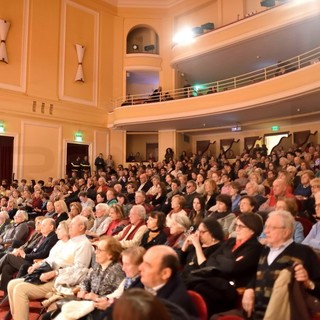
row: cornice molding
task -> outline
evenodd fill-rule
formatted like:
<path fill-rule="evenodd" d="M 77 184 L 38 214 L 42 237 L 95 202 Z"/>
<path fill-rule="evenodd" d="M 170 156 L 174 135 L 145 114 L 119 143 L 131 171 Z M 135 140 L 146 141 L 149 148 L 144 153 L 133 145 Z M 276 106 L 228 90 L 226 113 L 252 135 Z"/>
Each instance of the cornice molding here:
<path fill-rule="evenodd" d="M 139 8 L 161 8 L 166 9 L 171 7 L 184 1 L 185 0 L 160 0 L 162 1 L 156 0 L 103 0 L 103 1 L 116 7 L 120 7 Z"/>

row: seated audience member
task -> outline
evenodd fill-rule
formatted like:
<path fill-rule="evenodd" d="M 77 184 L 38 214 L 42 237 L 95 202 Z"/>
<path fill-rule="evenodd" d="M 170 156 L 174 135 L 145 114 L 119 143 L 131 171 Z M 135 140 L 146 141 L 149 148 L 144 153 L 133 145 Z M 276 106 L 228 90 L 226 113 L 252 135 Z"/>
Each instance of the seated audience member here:
<path fill-rule="evenodd" d="M 146 195 L 144 191 L 136 191 L 135 194 L 135 205 L 141 205 L 145 208 L 146 212 L 146 214 L 149 214 L 151 211 L 153 207 L 150 205 L 146 203 L 146 199 L 147 199 Z"/>
<path fill-rule="evenodd" d="M 129 203 L 127 198 L 125 194 L 122 193 L 118 193 L 117 198 L 118 203 L 122 208 L 124 212 L 124 217 L 127 218 L 129 214 L 129 212 L 132 206 L 133 205 Z"/>
<path fill-rule="evenodd" d="M 318 191 L 318 192 L 314 194 L 316 217 L 319 220 L 312 227 L 312 228 L 309 233 L 306 237 L 301 243 L 309 246 L 317 250 L 317 253 L 320 249 L 320 200 L 320 191 Z"/>
<path fill-rule="evenodd" d="M 67 221 L 68 221 L 68 223 L 76 216 L 80 214 L 82 210 L 82 207 L 80 202 L 72 202 L 70 205 L 70 211 L 68 213 L 68 217 L 69 217 Z"/>
<path fill-rule="evenodd" d="M 318 259 L 315 253 L 311 249 L 304 245 L 298 244 L 293 241 L 294 219 L 290 213 L 286 211 L 275 211 L 270 213 L 265 225 L 265 232 L 268 246 L 264 247 L 260 257 L 255 280 L 248 284 L 243 296 L 242 305 L 249 318 L 253 315 L 254 319 L 263 319 L 271 297 L 274 285 L 281 271 L 289 267 L 293 267 L 294 271 L 294 278 L 304 286 L 308 291 L 312 295 L 319 299 L 320 297 L 320 272 Z M 281 317 L 279 313 L 279 308 L 274 312 Z M 288 290 L 287 286 L 283 286 L 284 290 Z M 280 296 L 280 303 L 284 303 Z"/>
<path fill-rule="evenodd" d="M 54 202 L 55 211 L 56 215 L 52 217 L 55 219 L 56 223 L 56 227 L 58 226 L 60 222 L 68 219 L 68 209 L 66 204 L 64 200 L 59 200 Z"/>
<path fill-rule="evenodd" d="M 127 248 L 141 244 L 142 235 L 146 232 L 147 228 L 145 222 L 146 216 L 146 212 L 145 208 L 141 205 L 135 205 L 131 208 L 129 216 L 130 224 L 124 228 L 121 232 L 114 236 L 115 238 L 119 240 L 123 248 Z"/>
<path fill-rule="evenodd" d="M 11 227 L 11 221 L 8 213 L 6 212 L 8 211 L 0 211 L 0 238 L 4 232 L 9 228 Z"/>
<path fill-rule="evenodd" d="M 106 233 L 106 231 L 111 222 L 111 218 L 109 217 L 109 213 L 110 207 L 105 203 L 100 203 L 96 205 L 95 218 L 94 223 L 92 228 L 86 232 L 87 236 L 90 238 L 97 238 L 101 236 Z"/>
<path fill-rule="evenodd" d="M 176 215 L 173 215 L 171 220 L 169 230 L 170 228 L 170 234 L 167 239 L 167 241 L 165 244 L 177 250 L 181 248 L 190 231 L 191 223 L 190 219 L 185 215 L 180 215 L 174 214 Z"/>
<path fill-rule="evenodd" d="M 177 254 L 172 248 L 162 245 L 154 246 L 147 250 L 146 254 L 143 257 L 143 261 L 139 268 L 141 275 L 141 281 L 147 291 L 152 291 L 156 297 L 166 300 L 168 300 L 182 308 L 189 314 L 197 317 L 197 313 L 184 285 L 178 273 L 179 267 L 179 260 Z"/>
<path fill-rule="evenodd" d="M 78 279 L 80 271 L 89 267 L 92 255 L 92 245 L 85 235 L 87 219 L 79 215 L 74 218 L 69 225 L 69 231 L 70 239 L 65 246 L 61 255 L 49 256 L 46 260 L 53 270 L 45 273 L 41 274 L 40 279 L 45 284 L 36 285 L 31 283 L 25 282 L 23 278 L 11 280 L 8 285 L 8 294 L 10 306 L 10 310 L 13 318 L 19 320 L 24 320 L 29 318 L 29 300 L 45 298 L 46 294 L 52 291 L 54 280 L 56 277 L 56 283 L 59 283 L 59 277 L 63 277 L 65 279 L 67 275 L 70 282 L 76 278 Z M 36 267 L 31 267 L 30 271 L 35 268 Z M 55 248 L 54 246 L 51 251 Z"/>
<path fill-rule="evenodd" d="M 202 220 L 204 219 L 205 215 L 205 199 L 201 196 L 196 196 L 193 201 L 193 208 L 188 215 L 194 228 L 197 229 Z"/>
<path fill-rule="evenodd" d="M 106 197 L 106 193 L 104 192 L 98 192 L 96 195 L 96 203 L 98 204 L 102 203 L 106 203 L 107 199 Z"/>
<path fill-rule="evenodd" d="M 235 214 L 231 212 L 232 201 L 230 196 L 226 194 L 221 194 L 217 196 L 216 201 L 216 211 L 213 212 L 209 211 L 208 213 L 208 217 L 212 217 L 216 219 L 221 225 L 223 230 L 226 237 L 228 237 L 229 233 L 229 228 L 233 221 L 236 216 Z"/>
<path fill-rule="evenodd" d="M 95 263 L 83 280 L 79 284 L 80 291 L 76 294 L 78 298 L 93 302 L 105 296 L 114 292 L 119 286 L 125 277 L 125 273 L 122 271 L 122 267 L 120 261 L 120 257 L 122 249 L 121 245 L 118 240 L 110 236 L 106 236 L 96 243 L 95 254 Z M 62 309 L 61 316 L 64 318 L 68 318 L 69 314 L 64 309 L 69 307 L 67 306 Z M 98 311 L 95 314 L 91 313 L 92 317 L 94 314 L 94 320 L 98 315 Z"/>
<path fill-rule="evenodd" d="M 229 185 L 228 193 L 231 197 L 232 202 L 231 211 L 235 213 L 235 212 L 239 212 L 239 210 L 238 205 L 241 198 L 240 191 L 241 193 L 241 185 L 234 181 L 231 181 Z"/>
<path fill-rule="evenodd" d="M 163 303 L 157 297 L 143 289 L 136 288 L 126 292 L 121 296 L 119 300 L 115 302 L 114 308 L 112 314 L 112 319 L 117 320 L 130 319 L 149 320 L 147 319 L 160 320 L 168 320 L 172 319 L 168 311 Z"/>
<path fill-rule="evenodd" d="M 166 223 L 167 227 L 170 227 L 173 216 L 178 215 L 182 215 L 187 216 L 187 214 L 185 210 L 184 211 L 185 201 L 186 201 L 184 196 L 180 195 L 176 195 L 172 197 L 171 203 L 171 207 L 172 209 L 166 217 Z"/>
<path fill-rule="evenodd" d="M 55 210 L 54 203 L 51 201 L 47 201 L 46 206 L 46 212 L 45 217 L 48 218 L 54 218 L 55 214 Z"/>
<path fill-rule="evenodd" d="M 205 218 L 200 224 L 198 228 L 195 233 L 188 235 L 181 249 L 178 253 L 180 259 L 180 263 L 183 267 L 183 275 L 185 279 L 187 279 L 191 271 L 199 269 L 204 266 L 206 261 L 210 255 L 214 253 L 220 246 L 224 239 L 224 234 L 221 225 L 213 218 Z"/>
<path fill-rule="evenodd" d="M 7 249 L 7 250 L 12 251 L 13 248 L 17 248 L 24 244 L 26 240 L 29 233 L 29 228 L 27 223 L 28 219 L 28 215 L 26 211 L 22 210 L 18 210 L 15 215 L 13 224 L 12 228 L 8 228 L 2 236 L 1 235 L 0 242 L 0 251 L 3 252 Z"/>
<path fill-rule="evenodd" d="M 117 203 L 117 193 L 114 188 L 109 188 L 106 194 L 107 201 L 106 203 L 110 206 Z"/>
<path fill-rule="evenodd" d="M 164 233 L 166 219 L 164 213 L 157 211 L 152 211 L 149 216 L 147 222 L 147 227 L 148 229 L 144 234 L 141 241 L 140 246 L 144 247 L 145 249 L 149 249 L 151 246 L 163 244 L 167 241 L 167 236 L 165 232 Z"/>
<path fill-rule="evenodd" d="M 97 186 L 96 186 L 95 190 L 97 194 L 101 192 L 105 193 L 107 192 L 109 187 L 108 186 L 105 178 L 103 177 L 99 177 Z"/>
<path fill-rule="evenodd" d="M 293 194 L 294 194 L 297 199 L 301 201 L 306 200 L 310 197 L 312 193 L 311 188 L 310 181 L 314 178 L 314 174 L 313 171 L 309 170 L 305 170 L 301 175 L 301 181 L 294 190 Z"/>
<path fill-rule="evenodd" d="M 288 188 L 289 186 L 286 180 L 284 179 L 277 178 L 273 183 L 271 193 L 267 201 L 264 203 L 259 207 L 259 211 L 266 212 L 270 212 L 274 210 L 278 199 L 280 197 L 294 198 L 293 194 L 288 192 Z"/>
<path fill-rule="evenodd" d="M 295 199 L 293 198 L 279 198 L 276 205 L 276 211 L 280 211 L 281 210 L 290 212 L 294 218 L 297 216 L 298 211 L 298 207 Z M 303 242 L 304 238 L 304 233 L 303 226 L 300 222 L 295 220 L 294 226 L 293 239 L 296 243 L 300 243 Z"/>
<path fill-rule="evenodd" d="M 304 216 L 309 219 L 312 223 L 315 223 L 316 222 L 313 216 L 315 215 L 315 206 L 314 208 L 315 203 L 315 199 L 314 197 L 315 193 L 319 192 L 320 190 L 320 178 L 317 177 L 317 178 L 312 179 L 310 182 L 311 192 L 311 196 L 307 199 L 303 201 L 301 210 L 299 211 L 302 212 L 302 216 Z"/>
<path fill-rule="evenodd" d="M 87 228 L 89 230 L 93 227 L 94 223 L 94 214 L 93 209 L 89 206 L 83 209 L 82 210 L 80 214 L 88 219 Z"/>
<path fill-rule="evenodd" d="M 158 184 L 157 182 L 155 194 L 153 195 L 151 200 L 150 202 L 153 207 L 153 210 L 157 211 L 159 210 L 161 211 L 162 206 L 166 200 L 166 198 L 167 190 L 165 185 L 163 182 L 159 182 Z"/>
<path fill-rule="evenodd" d="M 109 210 L 109 216 L 111 219 L 111 221 L 107 229 L 105 234 L 108 235 L 113 236 L 117 234 L 124 229 L 124 227 L 128 224 L 128 220 L 124 218 L 124 212 L 122 206 L 118 204 L 112 204 Z"/>
<path fill-rule="evenodd" d="M 171 191 L 169 191 L 166 195 L 166 199 L 162 206 L 161 205 L 160 211 L 165 212 L 163 213 L 167 214 L 170 212 L 171 208 L 171 203 L 173 196 L 178 195 L 182 195 L 182 193 L 179 189 L 181 184 L 179 180 L 177 179 L 173 179 L 171 182 Z"/>
<path fill-rule="evenodd" d="M 186 200 L 185 204 L 185 208 L 189 210 L 193 209 L 192 208 L 193 202 L 194 197 L 200 194 L 196 193 L 197 185 L 195 181 L 193 180 L 188 180 L 187 182 L 186 189 L 186 193 L 184 196 Z"/>
<path fill-rule="evenodd" d="M 245 189 L 246 195 L 254 197 L 257 202 L 257 207 L 258 209 L 261 205 L 267 201 L 267 198 L 259 194 L 259 184 L 253 181 L 250 181 L 246 184 Z"/>
<path fill-rule="evenodd" d="M 147 175 L 145 173 L 141 173 L 143 174 L 140 174 L 139 179 L 140 184 L 139 185 L 137 191 L 143 191 L 145 194 L 152 186 L 152 182 L 150 180 L 149 181 Z"/>
<path fill-rule="evenodd" d="M 79 192 L 78 196 L 81 203 L 82 209 L 89 207 L 93 208 L 95 207 L 95 203 L 92 199 L 88 197 L 88 192 L 86 191 L 82 191 L 80 192 Z"/>
<path fill-rule="evenodd" d="M 244 189 L 248 181 L 247 175 L 245 170 L 243 169 L 239 169 L 237 173 L 238 178 L 236 180 L 235 178 L 235 182 L 239 183 L 239 185 L 240 185 L 242 189 Z"/>
<path fill-rule="evenodd" d="M 234 308 L 236 302 L 237 296 L 236 288 L 246 286 L 255 274 L 262 246 L 257 239 L 263 228 L 263 222 L 261 217 L 254 213 L 252 214 L 242 214 L 237 217 L 237 223 L 235 224 L 236 234 L 236 238 L 230 238 L 226 241 L 211 255 L 207 259 L 205 263 L 205 267 L 200 269 L 198 276 L 195 272 L 192 278 L 188 278 L 187 288 L 196 291 L 202 295 L 206 302 L 209 315 Z"/>
<path fill-rule="evenodd" d="M 204 192 L 205 206 L 205 210 L 207 211 L 213 206 L 216 204 L 216 198 L 219 193 L 217 184 L 216 183 L 213 179 L 206 179 L 204 183 Z"/>
<path fill-rule="evenodd" d="M 135 200 L 135 197 L 136 187 L 135 183 L 131 182 L 126 185 L 126 191 L 127 189 L 126 195 L 127 199 L 130 204 L 134 204 Z"/>
<path fill-rule="evenodd" d="M 143 256 L 147 250 L 141 247 L 135 246 L 124 250 L 121 255 L 122 263 L 122 270 L 124 271 L 126 276 L 115 291 L 109 294 L 104 297 L 97 298 L 94 303 L 95 310 L 90 314 L 94 320 L 95 319 L 102 320 L 110 314 L 109 308 L 113 303 L 115 299 L 119 299 L 123 293 L 129 289 L 134 288 L 143 288 L 143 285 L 140 280 L 140 274 L 139 267 L 143 260 Z"/>
<path fill-rule="evenodd" d="M 242 196 L 239 203 L 239 208 L 240 214 L 247 213 L 245 214 L 250 214 L 256 212 L 258 207 L 257 202 L 255 198 L 251 196 L 245 195 L 246 196 Z M 229 228 L 229 237 L 235 237 L 236 234 L 235 229 L 235 224 L 237 220 L 236 218 L 235 218 Z"/>
<path fill-rule="evenodd" d="M 160 177 L 157 175 L 153 175 L 151 179 L 152 185 L 146 192 L 146 194 L 148 197 L 152 197 L 158 193 L 158 189 L 157 186 L 160 182 Z"/>
<path fill-rule="evenodd" d="M 24 276 L 27 272 L 28 267 L 30 267 L 35 259 L 43 259 L 48 257 L 50 251 L 57 241 L 57 237 L 55 231 L 55 221 L 51 218 L 38 217 L 35 219 L 36 227 L 36 231 L 31 239 L 24 245 L 18 249 L 14 249 L 12 253 L 7 253 L 0 261 L 1 284 L 0 289 L 4 291 L 6 296 L 7 289 L 7 285 L 17 271 L 19 271 L 18 277 Z M 0 306 L 3 306 L 3 300 Z"/>

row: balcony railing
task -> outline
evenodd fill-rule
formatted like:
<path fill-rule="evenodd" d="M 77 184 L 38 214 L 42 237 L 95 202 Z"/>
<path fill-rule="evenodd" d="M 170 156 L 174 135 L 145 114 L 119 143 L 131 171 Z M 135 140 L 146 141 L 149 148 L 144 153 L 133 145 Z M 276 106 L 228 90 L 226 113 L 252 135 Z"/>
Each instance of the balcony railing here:
<path fill-rule="evenodd" d="M 318 47 L 300 55 L 267 67 L 244 74 L 229 78 L 195 86 L 190 86 L 164 92 L 160 92 L 154 91 L 153 94 L 147 93 L 134 95 L 130 95 L 126 97 L 121 97 L 111 101 L 113 109 L 122 106 L 129 106 L 140 105 L 146 103 L 150 103 L 166 101 L 193 97 L 216 93 L 228 90 L 232 90 L 277 77 L 320 62 L 320 47 Z"/>

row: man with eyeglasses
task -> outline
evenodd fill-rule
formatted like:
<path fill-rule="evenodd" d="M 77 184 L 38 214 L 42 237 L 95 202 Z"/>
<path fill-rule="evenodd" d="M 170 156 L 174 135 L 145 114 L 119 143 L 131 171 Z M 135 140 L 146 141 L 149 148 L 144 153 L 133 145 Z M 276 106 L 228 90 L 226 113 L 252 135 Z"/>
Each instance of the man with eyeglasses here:
<path fill-rule="evenodd" d="M 195 197 L 200 195 L 200 194 L 196 192 L 196 190 L 197 186 L 195 181 L 193 180 L 188 180 L 187 182 L 186 189 L 186 193 L 184 196 L 186 200 L 185 207 L 185 208 L 191 210 L 193 207 L 193 201 Z"/>
<path fill-rule="evenodd" d="M 274 211 L 270 213 L 265 225 L 264 231 L 266 236 L 267 245 L 261 253 L 256 275 L 255 279 L 253 280 L 245 291 L 242 302 L 243 307 L 249 318 L 252 314 L 254 319 L 263 319 L 269 303 L 269 301 L 272 296 L 273 288 L 278 277 L 282 270 L 293 267 L 294 276 L 295 280 L 302 283 L 304 288 L 313 296 L 320 298 L 320 271 L 318 259 L 315 253 L 310 247 L 300 244 L 295 243 L 292 238 L 294 227 L 294 218 L 288 211 Z M 288 291 L 288 286 L 283 289 Z M 285 303 L 283 300 L 279 302 Z M 320 198 L 317 202 L 320 203 Z"/>

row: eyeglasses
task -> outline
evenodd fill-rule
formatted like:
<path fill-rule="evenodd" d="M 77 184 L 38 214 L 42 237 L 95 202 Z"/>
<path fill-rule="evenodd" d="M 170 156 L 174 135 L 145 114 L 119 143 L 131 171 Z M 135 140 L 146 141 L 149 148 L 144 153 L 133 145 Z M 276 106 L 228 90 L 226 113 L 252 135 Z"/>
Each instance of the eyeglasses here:
<path fill-rule="evenodd" d="M 320 188 L 320 186 L 316 185 L 312 185 L 314 186 L 311 186 L 311 188 Z"/>
<path fill-rule="evenodd" d="M 316 204 L 314 206 L 315 209 L 320 208 L 320 203 Z"/>
<path fill-rule="evenodd" d="M 106 252 L 108 250 L 101 249 L 97 247 L 95 249 L 96 252 L 104 252 L 102 251 Z"/>
<path fill-rule="evenodd" d="M 190 185 L 187 185 L 186 188 L 192 188 L 194 186 Z"/>
<path fill-rule="evenodd" d="M 265 225 L 264 228 L 264 230 L 268 230 L 273 231 L 279 229 L 284 229 L 287 227 L 279 227 L 275 226 Z"/>
<path fill-rule="evenodd" d="M 247 226 L 239 224 L 235 224 L 234 227 L 234 229 L 239 228 L 241 230 L 249 227 L 247 227 Z"/>

